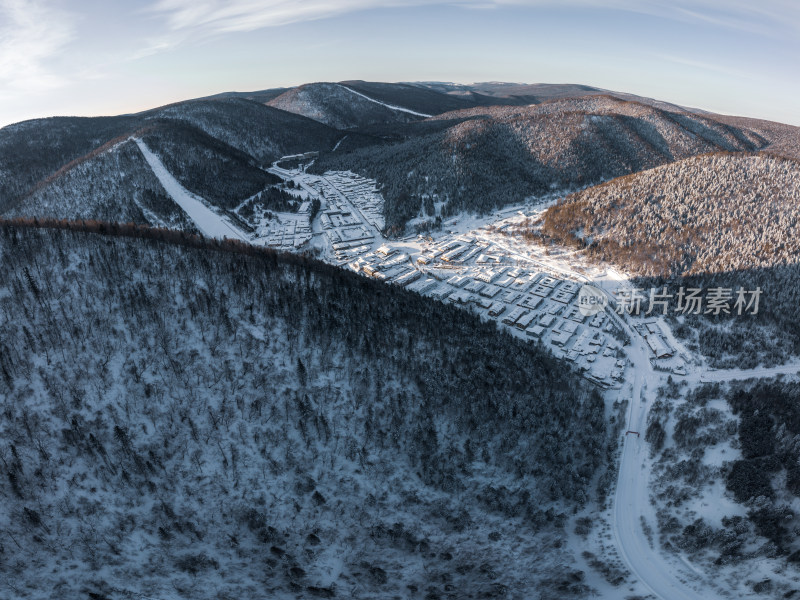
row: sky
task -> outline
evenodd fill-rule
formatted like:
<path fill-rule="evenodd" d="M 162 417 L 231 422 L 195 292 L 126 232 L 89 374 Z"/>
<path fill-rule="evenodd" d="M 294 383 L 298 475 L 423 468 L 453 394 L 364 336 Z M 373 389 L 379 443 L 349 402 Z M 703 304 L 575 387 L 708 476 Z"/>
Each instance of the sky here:
<path fill-rule="evenodd" d="M 313 82 L 343 80 L 558 83 L 580 83 L 723 113 L 757 117 L 800 125 L 800 3 L 795 0 L 676 0 L 449 0 L 127 0 L 0 0 L 0 127 L 26 119 L 59 115 L 87 116 L 132 113 L 176 101 L 228 91 L 251 91 Z"/>

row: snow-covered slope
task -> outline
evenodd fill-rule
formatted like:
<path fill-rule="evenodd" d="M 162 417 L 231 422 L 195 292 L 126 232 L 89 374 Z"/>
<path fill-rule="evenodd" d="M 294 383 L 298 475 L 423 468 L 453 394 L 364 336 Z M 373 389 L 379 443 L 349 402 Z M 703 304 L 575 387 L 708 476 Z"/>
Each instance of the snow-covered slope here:
<path fill-rule="evenodd" d="M 605 469 L 606 426 L 601 398 L 539 348 L 519 342 L 465 312 L 319 263 L 155 230 L 146 240 L 142 231 L 129 229 L 130 238 L 4 225 L 0 227 L 0 399 L 0 465 L 1 597 L 17 598 L 142 597 L 148 598 L 317 597 L 393 598 L 419 594 L 479 598 L 500 594 L 511 596 L 585 597 L 588 590 L 564 546 L 566 513 L 593 497 L 592 481 Z"/>
<path fill-rule="evenodd" d="M 94 219 L 142 224 L 192 230 L 192 226 L 178 206 L 173 202 L 151 170 L 132 140 L 124 140 L 105 149 L 44 182 L 5 213 L 10 217 L 26 217 L 69 219 Z"/>
<path fill-rule="evenodd" d="M 447 204 L 448 215 L 463 211 L 486 213 L 508 204 L 520 203 L 532 195 L 545 195 L 556 189 L 580 189 L 602 181 L 711 151 L 752 151 L 767 145 L 766 139 L 756 132 L 715 121 L 713 117 L 667 111 L 644 104 L 624 101 L 610 96 L 590 96 L 578 99 L 568 98 L 531 106 L 498 106 L 473 108 L 445 113 L 405 127 L 401 135 L 389 136 L 386 143 L 323 156 L 313 167 L 316 171 L 349 169 L 376 180 L 384 187 L 387 224 L 401 227 L 417 214 L 419 207 L 426 198 Z"/>
<path fill-rule="evenodd" d="M 255 102 L 236 98 L 214 100 L 194 100 L 180 103 L 145 112 L 140 115 L 145 123 L 169 121 L 187 124 L 266 164 L 282 156 L 314 149 L 322 151 L 330 149 L 342 136 L 334 129 L 304 116 Z"/>
<path fill-rule="evenodd" d="M 429 115 L 393 104 L 374 99 L 354 89 L 338 83 L 314 83 L 293 88 L 269 102 L 269 106 L 310 118 L 339 129 L 349 129 L 384 123 L 402 123 L 427 117 Z"/>
<path fill-rule="evenodd" d="M 161 161 L 147 146 L 140 138 L 135 140 L 139 149 L 166 192 L 183 210 L 200 232 L 209 237 L 221 239 L 229 238 L 248 241 L 247 235 L 236 226 L 218 212 L 211 209 L 201 199 L 184 188 L 169 172 Z"/>
<path fill-rule="evenodd" d="M 349 87 L 343 85 L 342 87 L 356 95 L 379 105 L 390 109 L 393 111 L 406 113 L 415 116 L 425 118 L 432 116 L 433 115 L 418 112 L 416 111 L 392 104 L 388 104 L 370 97 Z"/>

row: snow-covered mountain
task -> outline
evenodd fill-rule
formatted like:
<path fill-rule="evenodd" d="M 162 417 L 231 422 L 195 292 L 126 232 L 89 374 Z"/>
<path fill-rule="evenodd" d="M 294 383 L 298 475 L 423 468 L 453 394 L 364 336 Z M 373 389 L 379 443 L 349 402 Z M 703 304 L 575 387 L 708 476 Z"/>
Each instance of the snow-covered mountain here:
<path fill-rule="evenodd" d="M 110 161 L 106 170 L 92 159 L 132 136 L 147 135 L 157 149 L 170 148 L 163 158 L 186 173 L 194 170 L 195 177 L 186 183 L 210 189 L 215 201 L 224 196 L 232 201 L 256 179 L 264 180 L 265 176 L 258 168 L 282 156 L 312 149 L 330 150 L 342 136 L 339 132 L 315 121 L 250 101 L 238 99 L 221 99 L 179 103 L 132 116 L 101 118 L 57 118 L 28 121 L 0 129 L 0 213 L 37 214 L 27 210 L 30 195 L 43 186 L 77 186 L 75 167 L 89 160 L 90 165 L 78 172 L 86 174 L 84 189 L 89 207 L 97 202 L 89 188 L 93 179 L 104 179 L 104 187 L 121 199 L 120 220 L 127 212 L 122 199 L 127 193 L 126 182 L 120 177 L 129 171 L 118 171 Z M 50 211 L 38 215 L 71 218 L 76 215 L 66 204 L 63 211 L 56 205 L 47 206 Z M 54 182 L 62 176 L 68 176 L 72 182 Z M 224 174 L 214 166 L 225 164 Z M 96 213 L 94 218 L 107 218 L 106 214 Z M 141 180 L 136 184 L 147 187 L 147 181 Z"/>
<path fill-rule="evenodd" d="M 426 201 L 442 206 L 442 216 L 465 210 L 483 213 L 555 189 L 577 188 L 709 151 L 749 151 L 762 149 L 788 155 L 797 150 L 797 129 L 778 124 L 698 113 L 661 103 L 581 86 L 479 84 L 469 87 L 440 84 L 390 84 L 350 81 L 302 85 L 276 95 L 238 94 L 179 103 L 130 116 L 95 119 L 46 119 L 16 124 L 0 130 L 0 213 L 28 214 L 24 198 L 67 173 L 76 166 L 129 137 L 145 135 L 185 186 L 222 207 L 238 203 L 267 185 L 258 171 L 280 157 L 313 151 L 321 154 L 314 170 L 354 170 L 377 181 L 386 199 L 384 221 L 395 230 L 401 230 Z M 104 188 L 121 196 L 128 193 L 113 170 L 91 176 L 105 178 Z M 51 203 L 49 217 L 69 217 L 87 212 L 61 211 Z"/>
<path fill-rule="evenodd" d="M 307 117 L 336 128 L 345 130 L 382 123 L 403 123 L 427 117 L 431 115 L 372 98 L 347 85 L 336 83 L 314 83 L 293 88 L 269 102 L 269 106 Z"/>
<path fill-rule="evenodd" d="M 800 367 L 798 220 L 800 128 L 740 117 L 730 117 L 581 85 L 342 82 L 193 99 L 133 115 L 93 119 L 55 118 L 18 123 L 0 132 L 0 598 L 486 598 L 793 598 L 800 587 L 798 371 Z M 647 291 L 730 290 L 728 312 L 631 314 L 617 294 Z M 736 288 L 759 291 L 758 310 L 735 313 Z M 600 311 L 586 315 L 586 293 Z"/>
<path fill-rule="evenodd" d="M 69 227 L 107 234 L 2 225 L 0 232 L 3 291 L 0 295 L 0 394 L 2 398 L 0 507 L 2 596 L 19 598 L 136 597 L 330 597 L 387 598 L 420 594 L 480 598 L 496 593 L 523 598 L 531 591 L 583 596 L 587 587 L 564 546 L 564 525 L 571 513 L 602 495 L 616 439 L 599 394 L 541 348 L 516 340 L 463 311 L 318 263 L 232 244 L 222 245 L 159 230 L 77 224 Z"/>
<path fill-rule="evenodd" d="M 607 95 L 560 99 L 525 107 L 507 106 L 480 107 L 442 114 L 409 127 L 381 145 L 328 154 L 314 164 L 315 171 L 350 169 L 376 179 L 383 187 L 387 224 L 402 228 L 407 220 L 414 217 L 427 197 L 445 204 L 445 216 L 463 211 L 486 213 L 506 205 L 522 202 L 525 198 L 558 190 L 576 189 L 695 155 L 715 151 L 751 151 L 769 147 L 778 132 L 761 127 L 759 122 L 732 125 L 711 115 L 669 111 L 646 104 L 623 100 Z M 797 140 L 797 128 L 790 128 Z"/>

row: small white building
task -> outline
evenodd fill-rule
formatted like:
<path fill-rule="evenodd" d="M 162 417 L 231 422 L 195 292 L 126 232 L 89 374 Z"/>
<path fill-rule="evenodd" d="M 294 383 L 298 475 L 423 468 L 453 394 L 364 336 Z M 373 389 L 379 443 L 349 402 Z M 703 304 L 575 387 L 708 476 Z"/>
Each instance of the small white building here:
<path fill-rule="evenodd" d="M 519 318 L 527 314 L 528 310 L 521 307 L 517 307 L 510 312 L 508 314 L 503 320 L 503 323 L 510 325 L 514 325 Z"/>
<path fill-rule="evenodd" d="M 540 339 L 546 330 L 540 325 L 534 325 L 526 330 L 526 335 L 535 339 Z"/>
<path fill-rule="evenodd" d="M 494 302 L 489 308 L 489 315 L 493 317 L 497 317 L 505 311 L 506 307 L 502 302 Z"/>
<path fill-rule="evenodd" d="M 536 313 L 530 312 L 518 318 L 515 324 L 516 327 L 523 330 L 527 329 L 533 322 L 537 317 Z"/>

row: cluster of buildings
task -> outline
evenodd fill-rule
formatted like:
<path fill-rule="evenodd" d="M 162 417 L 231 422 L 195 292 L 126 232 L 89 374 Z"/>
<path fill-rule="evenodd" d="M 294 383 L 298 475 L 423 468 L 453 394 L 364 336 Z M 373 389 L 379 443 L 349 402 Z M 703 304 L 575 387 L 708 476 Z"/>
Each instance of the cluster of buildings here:
<path fill-rule="evenodd" d="M 617 324 L 604 312 L 591 316 L 584 316 L 576 304 L 581 283 L 521 266 L 480 259 L 490 245 L 468 236 L 449 240 L 427 249 L 413 263 L 408 255 L 386 245 L 349 263 L 350 268 L 364 275 L 394 284 L 443 302 L 459 305 L 504 325 L 518 337 L 538 341 L 550 347 L 555 354 L 571 362 L 588 378 L 603 386 L 610 387 L 622 380 L 626 362 L 616 335 Z"/>
<path fill-rule="evenodd" d="M 441 267 L 462 265 L 469 263 L 480 258 L 483 262 L 482 251 L 489 247 L 488 243 L 478 240 L 473 236 L 461 236 L 453 238 L 449 238 L 433 244 L 418 257 L 417 262 L 420 266 L 439 263 Z"/>
<path fill-rule="evenodd" d="M 609 387 L 622 379 L 625 366 L 621 344 L 614 335 L 616 325 L 604 311 L 587 317 L 578 309 L 577 298 L 580 284 L 574 281 L 562 279 L 549 274 L 510 266 L 485 267 L 474 265 L 464 272 L 452 276 L 442 283 L 452 288 L 452 292 L 441 299 L 450 302 L 469 306 L 489 318 L 498 320 L 518 334 L 548 345 L 555 354 L 573 363 L 586 376 L 601 385 Z M 443 294 L 441 287 L 433 289 L 428 295 Z"/>
<path fill-rule="evenodd" d="M 581 283 L 564 277 L 544 259 L 528 259 L 509 249 L 507 241 L 495 241 L 489 234 L 498 235 L 502 224 L 483 234 L 447 235 L 437 240 L 408 243 L 399 248 L 383 241 L 383 200 L 373 181 L 348 172 L 329 172 L 322 176 L 295 172 L 309 199 L 316 195 L 321 201 L 319 224 L 336 261 L 365 276 L 399 286 L 442 302 L 458 305 L 505 326 L 513 335 L 546 345 L 558 356 L 570 362 L 587 378 L 604 387 L 613 387 L 623 380 L 627 360 L 621 341 L 624 337 L 618 321 L 605 311 L 585 316 L 577 304 Z M 278 219 L 262 223 L 258 237 L 266 237 L 269 245 L 282 248 L 298 248 L 312 237 L 309 202 L 305 202 L 298 214 L 280 214 Z M 637 330 L 647 342 L 656 359 L 667 359 L 675 354 L 657 323 L 653 321 L 636 325 Z"/>
<path fill-rule="evenodd" d="M 299 249 L 310 241 L 313 234 L 310 219 L 310 201 L 304 201 L 296 213 L 271 213 L 271 217 L 263 214 L 250 219 L 251 223 L 255 220 L 255 241 L 271 247 L 289 251 Z"/>
<path fill-rule="evenodd" d="M 414 267 L 409 256 L 387 245 L 381 245 L 376 251 L 360 257 L 348 264 L 349 268 L 364 275 L 389 283 L 393 283 L 404 286 L 409 286 L 422 279 L 422 273 Z"/>
<path fill-rule="evenodd" d="M 644 338 L 653 355 L 657 359 L 667 359 L 674 356 L 675 352 L 668 342 L 663 332 L 658 324 L 655 320 L 651 320 L 635 324 L 634 327 L 639 334 Z"/>
<path fill-rule="evenodd" d="M 383 198 L 376 190 L 374 181 L 363 178 L 349 172 L 326 172 L 324 176 L 318 176 L 303 174 L 301 185 L 311 193 L 320 199 L 322 208 L 319 218 L 322 230 L 333 252 L 333 256 L 338 263 L 346 263 L 371 251 L 379 238 L 384 225 L 383 214 Z"/>
<path fill-rule="evenodd" d="M 385 226 L 384 212 L 384 200 L 377 188 L 374 180 L 365 178 L 348 171 L 331 171 L 325 173 L 325 179 L 349 201 L 358 211 L 365 221 L 379 231 L 383 230 Z"/>

